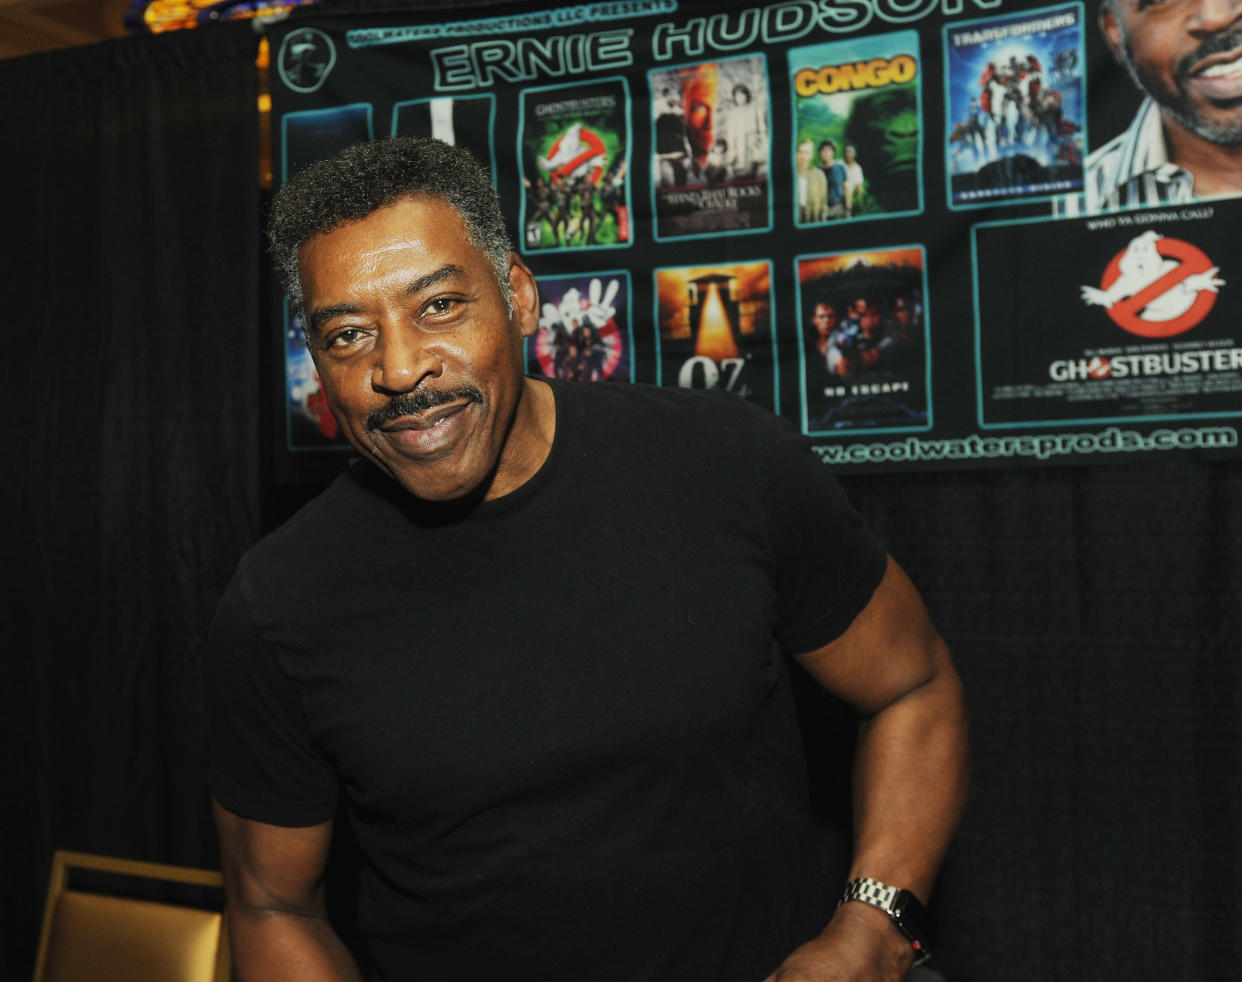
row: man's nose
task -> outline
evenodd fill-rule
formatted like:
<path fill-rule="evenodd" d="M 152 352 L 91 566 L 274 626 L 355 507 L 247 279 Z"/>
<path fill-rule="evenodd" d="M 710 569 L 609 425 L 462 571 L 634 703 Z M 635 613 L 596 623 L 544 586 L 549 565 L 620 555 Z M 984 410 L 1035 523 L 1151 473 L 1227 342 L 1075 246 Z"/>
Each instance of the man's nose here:
<path fill-rule="evenodd" d="M 1229 27 L 1242 16 L 1242 0 L 1197 0 L 1191 15 L 1191 29 L 1207 33 L 1218 31 Z"/>
<path fill-rule="evenodd" d="M 372 387 L 387 392 L 410 392 L 427 378 L 440 376 L 443 366 L 435 345 L 427 335 L 410 325 L 391 324 L 383 326 L 375 352 L 375 361 L 371 376 Z"/>

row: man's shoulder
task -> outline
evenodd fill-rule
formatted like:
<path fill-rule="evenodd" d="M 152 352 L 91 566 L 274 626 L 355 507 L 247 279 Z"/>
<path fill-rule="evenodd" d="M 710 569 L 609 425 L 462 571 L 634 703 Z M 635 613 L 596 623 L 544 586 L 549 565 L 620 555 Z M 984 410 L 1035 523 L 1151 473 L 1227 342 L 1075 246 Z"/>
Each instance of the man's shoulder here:
<path fill-rule="evenodd" d="M 373 511 L 380 496 L 374 486 L 382 475 L 363 461 L 355 460 L 329 484 L 312 497 L 283 522 L 247 550 L 239 563 L 238 573 L 247 576 L 261 575 L 265 570 L 281 575 L 309 575 L 311 570 L 323 567 L 327 550 L 350 531 L 345 526 L 361 522 Z M 374 471 L 374 478 L 366 472 Z"/>

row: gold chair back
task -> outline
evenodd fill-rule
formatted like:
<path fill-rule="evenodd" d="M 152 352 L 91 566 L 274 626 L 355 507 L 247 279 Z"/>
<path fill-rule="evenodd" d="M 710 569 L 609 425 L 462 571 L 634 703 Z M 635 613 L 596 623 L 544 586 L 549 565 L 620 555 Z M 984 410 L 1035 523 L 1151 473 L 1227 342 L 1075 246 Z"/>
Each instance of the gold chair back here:
<path fill-rule="evenodd" d="M 222 888 L 219 872 L 70 852 L 57 851 L 54 857 L 34 982 L 229 982 L 229 958 L 223 917 L 220 908 L 206 909 L 69 888 L 69 871 L 76 868 L 133 878 Z"/>

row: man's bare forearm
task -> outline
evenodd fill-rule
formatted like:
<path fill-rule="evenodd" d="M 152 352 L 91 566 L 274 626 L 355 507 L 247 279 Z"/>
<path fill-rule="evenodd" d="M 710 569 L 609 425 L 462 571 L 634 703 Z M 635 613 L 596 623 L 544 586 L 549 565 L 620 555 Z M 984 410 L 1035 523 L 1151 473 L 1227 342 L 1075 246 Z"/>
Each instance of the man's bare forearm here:
<path fill-rule="evenodd" d="M 951 664 L 946 647 L 940 641 L 936 657 L 936 676 L 861 724 L 855 769 L 855 851 L 850 877 L 867 876 L 913 892 L 926 903 L 936 875 L 961 818 L 966 799 L 969 774 L 968 728 L 961 683 Z"/>
<path fill-rule="evenodd" d="M 230 907 L 227 912 L 229 933 L 234 967 L 238 982 L 360 982 L 362 976 L 348 951 L 324 916 L 294 913 L 272 909 Z"/>

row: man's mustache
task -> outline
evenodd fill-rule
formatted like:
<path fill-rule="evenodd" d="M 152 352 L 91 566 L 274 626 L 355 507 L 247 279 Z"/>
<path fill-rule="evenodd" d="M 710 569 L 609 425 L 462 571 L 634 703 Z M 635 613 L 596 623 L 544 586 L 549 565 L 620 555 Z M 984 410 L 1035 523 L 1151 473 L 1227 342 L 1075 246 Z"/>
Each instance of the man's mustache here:
<path fill-rule="evenodd" d="M 1235 26 L 1213 35 L 1204 40 L 1193 53 L 1181 59 L 1177 67 L 1176 76 L 1180 78 L 1189 77 L 1192 66 L 1211 56 L 1232 51 L 1242 45 L 1242 26 Z"/>
<path fill-rule="evenodd" d="M 386 405 L 368 414 L 366 421 L 367 428 L 374 430 L 404 417 L 421 414 L 440 406 L 461 401 L 483 403 L 483 394 L 476 387 L 467 385 L 448 389 L 420 390 L 410 393 L 403 393 L 393 397 Z"/>

